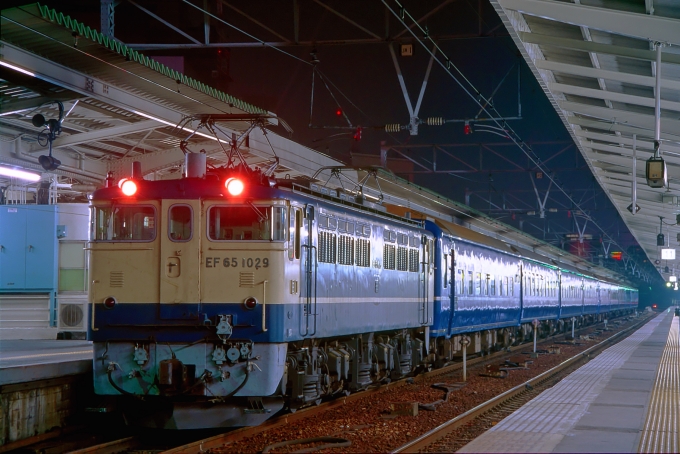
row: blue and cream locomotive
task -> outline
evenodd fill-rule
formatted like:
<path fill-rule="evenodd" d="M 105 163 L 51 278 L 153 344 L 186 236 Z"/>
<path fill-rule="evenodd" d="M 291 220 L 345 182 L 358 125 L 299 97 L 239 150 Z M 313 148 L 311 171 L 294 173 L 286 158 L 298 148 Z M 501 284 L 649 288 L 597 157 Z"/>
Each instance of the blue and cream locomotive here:
<path fill-rule="evenodd" d="M 449 361 L 461 352 L 460 336 L 471 336 L 468 353 L 486 352 L 521 342 L 528 336 L 535 319 L 546 334 L 564 329 L 564 320 L 596 319 L 611 311 L 626 312 L 637 307 L 637 291 L 568 267 L 455 224 L 434 220 L 413 220 L 385 207 L 355 198 L 356 194 L 273 179 L 244 166 L 206 171 L 204 154 L 187 154 L 186 176 L 178 180 L 146 181 L 136 166 L 132 178 L 96 191 L 91 197 L 91 240 L 89 246 L 91 312 L 88 336 L 94 343 L 94 392 L 117 400 L 129 420 L 140 425 L 167 428 L 227 427 L 259 424 L 284 407 L 293 410 L 331 396 L 355 391 Z"/>

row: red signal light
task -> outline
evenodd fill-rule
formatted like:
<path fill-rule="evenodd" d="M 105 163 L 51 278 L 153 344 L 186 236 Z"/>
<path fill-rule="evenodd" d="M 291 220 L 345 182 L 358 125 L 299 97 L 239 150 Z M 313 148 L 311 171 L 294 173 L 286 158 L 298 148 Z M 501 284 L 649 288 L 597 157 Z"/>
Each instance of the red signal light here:
<path fill-rule="evenodd" d="M 620 261 L 622 260 L 622 252 L 617 251 L 615 252 L 611 252 L 611 258 L 615 260 Z"/>
<path fill-rule="evenodd" d="M 243 192 L 244 188 L 244 184 L 241 180 L 232 177 L 225 181 L 225 187 L 231 196 L 238 196 Z"/>
<path fill-rule="evenodd" d="M 353 139 L 356 141 L 360 141 L 362 137 L 362 128 L 360 125 L 356 130 L 354 136 L 353 134 Z"/>
<path fill-rule="evenodd" d="M 341 116 L 342 114 L 343 113 L 341 108 L 337 108 L 335 112 L 336 116 Z"/>
<path fill-rule="evenodd" d="M 132 180 L 125 179 L 120 181 L 119 185 L 124 195 L 129 196 L 130 196 L 134 195 L 137 191 L 137 184 Z"/>
<path fill-rule="evenodd" d="M 464 134 L 467 135 L 471 134 L 472 132 L 472 128 L 468 121 L 466 121 L 464 125 Z"/>

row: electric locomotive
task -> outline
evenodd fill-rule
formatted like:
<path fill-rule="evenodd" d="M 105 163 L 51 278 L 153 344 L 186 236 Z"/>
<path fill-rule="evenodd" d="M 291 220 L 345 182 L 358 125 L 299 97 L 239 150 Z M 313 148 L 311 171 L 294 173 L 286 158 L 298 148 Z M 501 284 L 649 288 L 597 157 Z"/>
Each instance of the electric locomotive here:
<path fill-rule="evenodd" d="M 313 404 L 327 396 L 354 391 L 412 373 L 425 359 L 433 313 L 434 240 L 420 222 L 389 214 L 378 205 L 360 204 L 352 197 L 318 193 L 306 186 L 274 181 L 261 172 L 242 166 L 206 171 L 204 154 L 187 154 L 186 177 L 179 180 L 148 181 L 141 178 L 141 168 L 133 167 L 133 177 L 94 192 L 91 197 L 91 240 L 89 245 L 91 320 L 88 338 L 94 342 L 94 392 L 117 398 L 130 421 L 143 426 L 182 428 L 255 425 L 260 423 L 285 406 L 291 409 Z"/>
<path fill-rule="evenodd" d="M 398 207 L 371 203 L 361 193 L 269 178 L 268 174 L 242 165 L 207 170 L 204 153 L 187 153 L 184 178 L 177 180 L 145 181 L 137 164 L 131 178 L 95 191 L 91 197 L 91 240 L 88 248 L 91 280 L 89 338 L 94 343 L 94 392 L 117 401 L 131 424 L 162 428 L 230 427 L 259 424 L 283 408 L 291 410 L 317 403 L 324 398 L 356 391 L 450 361 L 463 353 L 486 353 L 524 342 L 536 331 L 542 336 L 568 330 L 569 326 L 602 320 L 614 313 L 632 312 L 637 307 L 637 291 L 568 264 L 555 261 L 527 249 L 440 219 L 413 220 Z"/>

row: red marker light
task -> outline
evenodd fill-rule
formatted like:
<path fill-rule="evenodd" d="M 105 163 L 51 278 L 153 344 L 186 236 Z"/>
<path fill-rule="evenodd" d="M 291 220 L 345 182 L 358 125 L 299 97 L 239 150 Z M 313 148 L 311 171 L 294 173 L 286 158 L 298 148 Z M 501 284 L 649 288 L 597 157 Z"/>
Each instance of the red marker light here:
<path fill-rule="evenodd" d="M 127 196 L 131 196 L 135 194 L 137 191 L 137 187 L 136 183 L 132 180 L 126 180 L 122 182 L 121 187 L 122 192 Z"/>
<path fill-rule="evenodd" d="M 341 116 L 343 112 L 342 113 L 342 109 L 338 108 L 337 110 L 336 108 L 336 116 Z"/>
<path fill-rule="evenodd" d="M 114 308 L 117 303 L 117 302 L 115 298 L 110 296 L 104 299 L 103 304 L 106 307 L 104 308 L 110 309 Z"/>
<path fill-rule="evenodd" d="M 253 310 L 256 307 L 258 303 L 255 297 L 249 297 L 244 300 L 244 307 L 249 310 Z"/>
<path fill-rule="evenodd" d="M 238 196 L 243 192 L 244 188 L 244 184 L 241 180 L 232 177 L 226 180 L 225 186 L 230 195 L 234 196 Z"/>

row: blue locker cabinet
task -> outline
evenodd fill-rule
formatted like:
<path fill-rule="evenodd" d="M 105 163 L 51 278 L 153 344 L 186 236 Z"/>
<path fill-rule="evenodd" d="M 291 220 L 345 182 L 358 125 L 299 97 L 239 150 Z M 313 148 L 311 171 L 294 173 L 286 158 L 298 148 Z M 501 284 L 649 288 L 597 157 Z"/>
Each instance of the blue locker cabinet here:
<path fill-rule="evenodd" d="M 54 205 L 0 205 L 0 292 L 36 293 L 49 292 L 53 295 L 56 291 L 57 285 L 57 273 L 58 247 L 56 231 L 58 207 Z"/>

